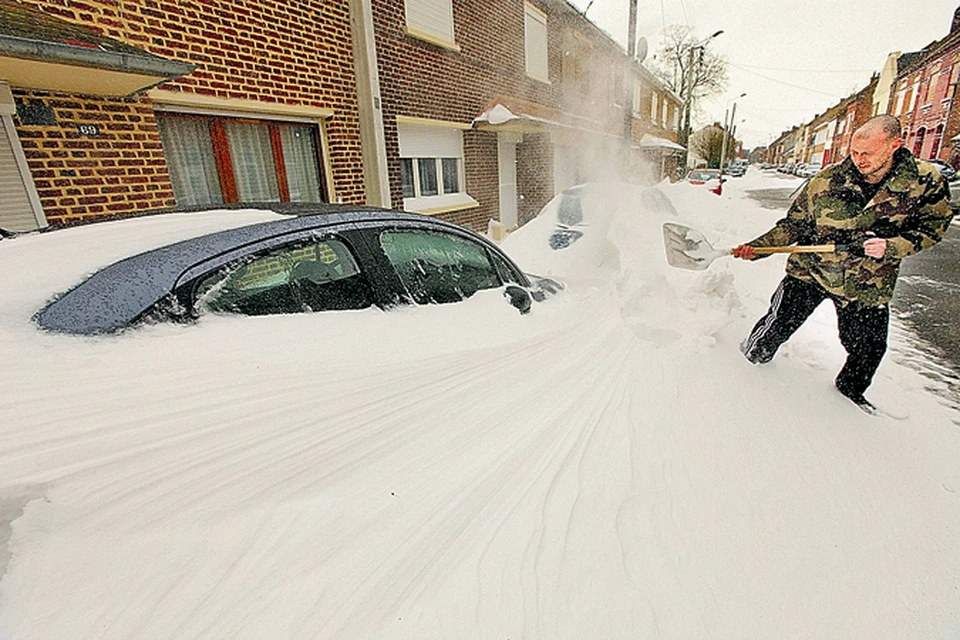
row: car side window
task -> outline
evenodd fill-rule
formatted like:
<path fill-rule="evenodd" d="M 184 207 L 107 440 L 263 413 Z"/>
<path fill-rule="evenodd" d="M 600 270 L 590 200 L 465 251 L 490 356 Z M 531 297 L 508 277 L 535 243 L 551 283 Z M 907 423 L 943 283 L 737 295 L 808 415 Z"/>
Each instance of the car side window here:
<path fill-rule="evenodd" d="M 471 296 L 479 290 L 499 287 L 503 283 L 485 248 L 468 240 L 437 233 L 410 231 L 386 231 L 380 235 L 381 246 L 397 273 L 404 287 L 416 303 L 421 304 L 456 302 Z"/>
<path fill-rule="evenodd" d="M 361 309 L 373 305 L 372 289 L 347 246 L 339 240 L 328 238 L 321 240 L 312 240 L 278 248 L 231 265 L 201 280 L 195 290 L 195 308 L 216 312 L 261 315 L 332 310 Z"/>

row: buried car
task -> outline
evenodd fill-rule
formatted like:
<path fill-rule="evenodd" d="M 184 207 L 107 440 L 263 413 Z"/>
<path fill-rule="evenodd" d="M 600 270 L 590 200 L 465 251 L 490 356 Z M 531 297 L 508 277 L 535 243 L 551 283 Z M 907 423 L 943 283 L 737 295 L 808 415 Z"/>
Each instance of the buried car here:
<path fill-rule="evenodd" d="M 86 335 L 116 332 L 144 321 L 189 320 L 208 312 L 260 315 L 391 307 L 399 305 L 458 302 L 481 290 L 503 288 L 507 300 L 525 314 L 535 300 L 539 301 L 562 288 L 558 282 L 525 274 L 503 251 L 486 239 L 460 226 L 425 216 L 375 208 L 338 205 L 313 205 L 295 208 L 266 206 L 280 213 L 297 213 L 274 220 L 209 233 L 134 255 L 104 267 L 38 311 L 35 319 L 41 328 L 57 332 Z"/>
<path fill-rule="evenodd" d="M 687 179 L 690 184 L 697 185 L 702 185 L 714 180 L 720 180 L 721 176 L 719 170 L 713 169 L 699 169 L 697 170 L 691 171 Z"/>

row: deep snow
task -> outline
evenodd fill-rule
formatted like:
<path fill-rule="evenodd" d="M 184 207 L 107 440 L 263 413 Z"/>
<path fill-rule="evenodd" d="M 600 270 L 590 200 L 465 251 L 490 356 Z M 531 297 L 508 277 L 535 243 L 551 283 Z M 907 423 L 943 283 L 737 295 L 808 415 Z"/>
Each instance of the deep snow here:
<path fill-rule="evenodd" d="M 206 317 L 194 326 L 149 326 L 112 337 L 80 338 L 40 334 L 28 320 L 50 295 L 74 284 L 79 275 L 139 248 L 270 217 L 254 211 L 183 215 L 117 222 L 0 242 L 0 390 L 0 639 L 137 638 L 960 638 L 960 431 L 957 412 L 926 388 L 931 382 L 890 353 L 867 396 L 910 416 L 904 420 L 867 416 L 832 390 L 832 380 L 843 359 L 831 306 L 823 305 L 769 366 L 753 367 L 741 357 L 736 346 L 763 311 L 783 269 L 783 257 L 748 263 L 722 258 L 703 273 L 670 269 L 665 263 L 659 225 L 667 219 L 699 228 L 718 246 L 731 246 L 765 231 L 778 216 L 744 196 L 747 189 L 787 183 L 755 170 L 727 184 L 722 197 L 688 184 L 661 185 L 660 192 L 619 185 L 593 185 L 587 208 L 588 235 L 564 252 L 550 251 L 551 210 L 503 242 L 524 269 L 564 279 L 568 290 L 522 317 L 495 292 L 485 292 L 462 304 L 412 309 L 251 318 Z M 911 354 L 906 334 L 894 327 L 894 349 Z"/>

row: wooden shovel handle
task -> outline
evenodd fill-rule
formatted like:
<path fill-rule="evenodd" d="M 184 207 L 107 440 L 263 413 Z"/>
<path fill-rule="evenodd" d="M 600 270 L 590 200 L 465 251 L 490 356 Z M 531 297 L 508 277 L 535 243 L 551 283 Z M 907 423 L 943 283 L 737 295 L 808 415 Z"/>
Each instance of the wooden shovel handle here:
<path fill-rule="evenodd" d="M 821 245 L 784 246 L 774 247 L 754 247 L 754 253 L 758 255 L 766 255 L 784 253 L 832 253 L 836 251 L 836 245 L 832 244 L 825 244 Z"/>

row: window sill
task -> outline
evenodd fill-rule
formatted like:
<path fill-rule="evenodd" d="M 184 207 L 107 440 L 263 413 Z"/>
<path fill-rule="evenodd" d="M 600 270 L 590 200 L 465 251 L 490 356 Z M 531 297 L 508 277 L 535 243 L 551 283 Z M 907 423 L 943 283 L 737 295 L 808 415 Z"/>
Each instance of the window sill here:
<path fill-rule="evenodd" d="M 457 193 L 442 195 L 403 199 L 404 210 L 425 215 L 436 215 L 449 212 L 470 209 L 479 207 L 479 203 L 466 193 Z"/>
<path fill-rule="evenodd" d="M 534 80 L 547 85 L 551 85 L 552 84 L 549 78 L 545 78 L 534 75 L 526 71 L 526 77 L 530 79 Z"/>
<path fill-rule="evenodd" d="M 414 27 L 407 26 L 405 29 L 406 34 L 411 37 L 448 50 L 456 52 L 460 52 L 461 48 L 457 43 L 444 37 L 420 30 Z"/>

